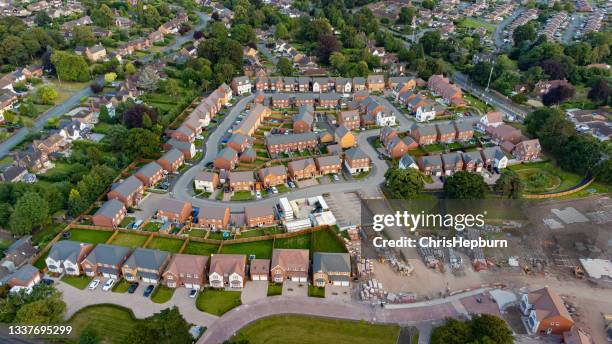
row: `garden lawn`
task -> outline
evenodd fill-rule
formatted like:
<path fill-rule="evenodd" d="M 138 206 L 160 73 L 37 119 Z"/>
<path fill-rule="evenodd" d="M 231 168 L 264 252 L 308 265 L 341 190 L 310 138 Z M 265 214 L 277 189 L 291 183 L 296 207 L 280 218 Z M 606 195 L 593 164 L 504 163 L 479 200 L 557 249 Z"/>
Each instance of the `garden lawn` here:
<path fill-rule="evenodd" d="M 259 241 L 243 243 L 224 245 L 222 246 L 221 253 L 228 254 L 242 254 L 249 255 L 253 254 L 259 259 L 271 259 L 273 244 L 272 240 L 266 240 L 264 241 Z"/>
<path fill-rule="evenodd" d="M 553 163 L 549 161 L 547 162 L 540 162 L 521 164 L 510 166 L 508 168 L 517 172 L 519 176 L 525 183 L 527 193 L 557 192 L 569 189 L 578 184 L 583 178 L 576 174 L 562 170 Z M 545 184 L 541 187 L 535 187 L 529 190 L 529 177 L 538 172 L 545 178 L 549 179 L 548 189 Z M 554 180 L 558 178 L 558 182 Z"/>
<path fill-rule="evenodd" d="M 88 326 L 92 327 L 101 339 L 102 343 L 122 343 L 128 335 L 133 331 L 139 320 L 135 318 L 133 314 L 129 309 L 114 305 L 106 304 L 100 304 L 87 307 L 80 310 L 72 316 L 69 322 L 74 328 L 77 338 L 81 331 Z"/>
<path fill-rule="evenodd" d="M 310 249 L 311 245 L 311 239 L 312 233 L 307 233 L 301 235 L 289 238 L 276 239 L 274 245 L 275 248 L 294 249 Z"/>
<path fill-rule="evenodd" d="M 151 300 L 156 303 L 165 303 L 171 299 L 173 295 L 175 290 L 174 288 L 170 288 L 163 285 L 158 285 L 153 292 L 151 296 Z"/>
<path fill-rule="evenodd" d="M 209 289 L 205 289 L 204 291 L 198 294 L 196 302 L 197 308 L 201 311 L 215 315 L 220 316 L 225 313 L 241 304 L 241 292 L 237 291 L 229 291 Z"/>
<path fill-rule="evenodd" d="M 313 285 L 309 285 L 308 288 L 308 296 L 312 297 L 325 298 L 325 288 L 323 287 L 317 287 Z"/>
<path fill-rule="evenodd" d="M 202 229 L 192 228 L 186 233 L 190 236 L 193 237 L 202 237 L 202 238 L 206 235 L 207 231 Z"/>
<path fill-rule="evenodd" d="M 264 233 L 263 229 L 255 229 L 257 230 L 252 230 L 244 231 L 240 233 L 240 238 L 255 237 L 264 235 Z"/>
<path fill-rule="evenodd" d="M 127 225 L 135 221 L 135 217 L 127 216 L 121 221 L 121 222 L 119 226 L 120 227 L 124 228 L 128 226 Z"/>
<path fill-rule="evenodd" d="M 80 242 L 90 243 L 95 244 L 104 243 L 112 236 L 113 232 L 111 231 L 103 231 L 83 229 L 70 229 L 70 238 L 65 240 L 70 240 Z"/>
<path fill-rule="evenodd" d="M 147 248 L 153 249 L 157 249 L 173 253 L 178 253 L 183 243 L 183 240 L 163 237 L 156 237 L 151 240 L 147 246 Z"/>
<path fill-rule="evenodd" d="M 111 243 L 114 245 L 124 246 L 132 248 L 142 247 L 147 240 L 148 236 L 129 233 L 118 233 Z"/>
<path fill-rule="evenodd" d="M 162 225 L 161 223 L 157 222 L 149 222 L 144 226 L 143 225 L 142 230 L 145 231 L 154 232 L 158 232 Z"/>
<path fill-rule="evenodd" d="M 269 343 L 294 343 L 299 337 L 299 342 L 303 344 L 336 343 L 367 344 L 396 344 L 401 328 L 397 325 L 386 325 L 372 324 L 362 321 L 353 321 L 293 315 L 281 315 L 260 319 L 248 325 L 239 331 L 231 340 L 232 342 L 247 341 L 252 344 Z"/>
<path fill-rule="evenodd" d="M 267 292 L 267 296 L 271 296 L 282 295 L 283 285 L 282 283 L 274 283 L 270 282 L 268 286 Z"/>
<path fill-rule="evenodd" d="M 85 275 L 77 276 L 64 275 L 60 280 L 74 287 L 82 290 L 86 288 L 92 279 L 92 278 Z"/>
<path fill-rule="evenodd" d="M 183 253 L 186 254 L 191 254 L 209 256 L 214 253 L 217 253 L 219 245 L 190 241 L 187 245 Z"/>
<path fill-rule="evenodd" d="M 246 191 L 242 190 L 243 191 L 235 191 L 231 197 L 231 201 L 243 201 L 252 200 L 255 198 L 254 197 L 250 191 Z"/>
<path fill-rule="evenodd" d="M 118 293 L 126 293 L 131 283 L 126 280 L 122 278 L 112 287 L 112 291 Z"/>
<path fill-rule="evenodd" d="M 312 233 L 312 241 L 311 252 L 322 252 L 343 253 L 347 253 L 345 246 L 336 239 L 336 234 L 331 232 L 331 230 L 320 230 Z"/>

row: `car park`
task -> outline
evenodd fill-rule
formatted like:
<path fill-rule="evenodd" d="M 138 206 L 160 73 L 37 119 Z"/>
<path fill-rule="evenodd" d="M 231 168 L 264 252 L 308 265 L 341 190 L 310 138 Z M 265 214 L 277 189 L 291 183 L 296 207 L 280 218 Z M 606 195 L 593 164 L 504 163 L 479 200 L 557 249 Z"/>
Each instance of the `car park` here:
<path fill-rule="evenodd" d="M 89 290 L 95 290 L 98 286 L 100 284 L 100 280 L 99 279 L 95 279 L 91 282 L 90 283 L 88 287 Z"/>
<path fill-rule="evenodd" d="M 130 285 L 128 288 L 128 293 L 133 294 L 137 288 L 138 288 L 139 284 L 140 283 L 136 282 L 131 284 Z"/>
<path fill-rule="evenodd" d="M 112 288 L 116 281 L 115 279 L 111 278 L 107 280 L 103 287 L 103 291 L 108 291 Z"/>
<path fill-rule="evenodd" d="M 148 285 L 143 294 L 144 297 L 149 297 L 153 291 L 154 289 L 154 285 Z"/>

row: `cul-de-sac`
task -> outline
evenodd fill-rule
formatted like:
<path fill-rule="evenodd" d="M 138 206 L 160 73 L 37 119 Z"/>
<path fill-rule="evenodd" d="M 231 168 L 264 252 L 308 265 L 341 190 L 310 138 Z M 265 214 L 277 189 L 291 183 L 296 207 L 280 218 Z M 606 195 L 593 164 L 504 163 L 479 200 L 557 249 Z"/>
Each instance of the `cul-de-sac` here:
<path fill-rule="evenodd" d="M 412 344 L 529 344 L 533 343 L 612 344 L 612 29 L 610 1 L 593 0 L 0 0 L 0 343 L 138 344 L 261 344 L 265 343 Z"/>

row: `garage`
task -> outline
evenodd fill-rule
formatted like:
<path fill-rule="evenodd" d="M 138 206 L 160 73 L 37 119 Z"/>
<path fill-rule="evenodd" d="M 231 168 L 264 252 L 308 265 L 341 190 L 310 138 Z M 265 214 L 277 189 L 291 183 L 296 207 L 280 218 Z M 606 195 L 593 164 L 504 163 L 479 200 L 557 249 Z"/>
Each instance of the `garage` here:
<path fill-rule="evenodd" d="M 193 284 L 191 283 L 185 283 L 185 288 L 189 289 L 193 289 Z"/>

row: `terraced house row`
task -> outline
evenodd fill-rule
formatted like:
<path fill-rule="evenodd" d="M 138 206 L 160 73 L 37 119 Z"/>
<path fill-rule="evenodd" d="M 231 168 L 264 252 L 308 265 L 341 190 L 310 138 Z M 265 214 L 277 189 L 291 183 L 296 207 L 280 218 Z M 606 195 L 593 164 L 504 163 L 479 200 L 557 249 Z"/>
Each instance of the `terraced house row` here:
<path fill-rule="evenodd" d="M 453 152 L 426 156 L 422 156 L 416 159 L 409 154 L 405 154 L 399 161 L 399 169 L 413 168 L 419 170 L 426 175 L 441 176 L 449 176 L 459 171 L 481 172 L 487 169 L 495 169 L 499 170 L 507 167 L 509 159 L 499 146 L 494 146 L 474 151 L 466 152 Z"/>
<path fill-rule="evenodd" d="M 311 270 L 308 250 L 296 249 L 273 249 L 272 259 L 253 259 L 248 262 L 245 254 L 213 254 L 209 256 L 182 254 L 172 254 L 161 250 L 142 248 L 131 249 L 127 247 L 105 244 L 96 245 L 67 240 L 55 243 L 51 248 L 45 261 L 49 272 L 74 276 L 85 275 L 91 277 L 100 276 L 117 279 L 121 277 L 130 282 L 140 281 L 153 284 L 161 283 L 170 288 L 184 287 L 190 289 L 201 289 L 207 286 L 214 288 L 228 288 L 238 289 L 243 288 L 248 276 L 253 280 L 271 280 L 277 283 L 287 281 L 306 282 L 311 271 L 313 284 L 322 287 L 328 284 L 348 287 L 351 274 L 350 256 L 346 253 L 336 253 L 314 252 Z"/>

